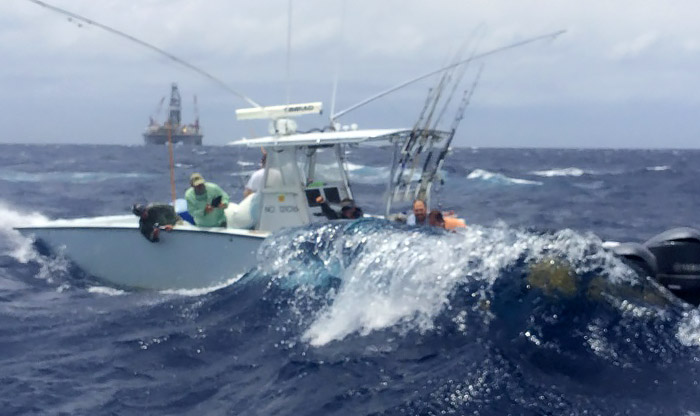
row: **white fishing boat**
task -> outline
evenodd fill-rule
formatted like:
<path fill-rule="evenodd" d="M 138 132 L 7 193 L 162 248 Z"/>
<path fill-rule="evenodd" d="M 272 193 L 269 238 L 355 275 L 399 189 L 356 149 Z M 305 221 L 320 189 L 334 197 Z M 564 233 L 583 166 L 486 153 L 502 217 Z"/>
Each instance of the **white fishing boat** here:
<path fill-rule="evenodd" d="M 178 225 L 170 232 L 162 232 L 158 244 L 143 238 L 138 229 L 138 217 L 126 215 L 51 221 L 40 226 L 15 227 L 18 231 L 68 258 L 87 273 L 111 285 L 139 289 L 186 289 L 216 286 L 234 278 L 257 265 L 256 252 L 261 243 L 270 233 L 285 227 L 303 226 L 317 221 L 327 221 L 316 198 L 321 195 L 330 206 L 340 208 L 341 200 L 354 199 L 344 158 L 346 145 L 382 142 L 394 144 L 398 152 L 411 140 L 417 142 L 414 129 L 385 129 L 295 133 L 293 119 L 275 118 L 273 124 L 278 130 L 271 136 L 234 142 L 233 146 L 265 147 L 268 152 L 263 189 L 237 204 L 231 203 L 226 211 L 229 228 L 203 228 L 188 224 Z M 422 131 L 420 139 L 426 144 L 439 141 L 450 135 L 446 132 Z M 266 107 L 255 112 L 261 116 L 268 116 Z M 320 111 L 320 103 L 314 109 L 296 114 Z M 392 189 L 406 184 L 394 183 Z M 315 169 L 320 163 L 324 170 Z"/>

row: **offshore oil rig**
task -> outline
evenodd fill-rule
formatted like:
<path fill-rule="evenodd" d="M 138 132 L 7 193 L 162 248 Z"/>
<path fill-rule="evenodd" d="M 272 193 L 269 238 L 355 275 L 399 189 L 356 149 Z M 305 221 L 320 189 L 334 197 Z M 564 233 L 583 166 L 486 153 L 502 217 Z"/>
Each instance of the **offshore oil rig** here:
<path fill-rule="evenodd" d="M 165 97 L 161 100 L 155 115 L 151 116 L 149 125 L 143 135 L 145 144 L 153 144 L 160 145 L 168 143 L 169 135 L 173 143 L 182 143 L 188 145 L 202 145 L 202 140 L 203 136 L 200 131 L 198 112 L 195 98 L 195 120 L 193 124 L 181 124 L 181 100 L 177 84 L 173 83 L 171 87 L 171 91 L 168 120 L 162 124 L 157 121 L 157 117 Z"/>

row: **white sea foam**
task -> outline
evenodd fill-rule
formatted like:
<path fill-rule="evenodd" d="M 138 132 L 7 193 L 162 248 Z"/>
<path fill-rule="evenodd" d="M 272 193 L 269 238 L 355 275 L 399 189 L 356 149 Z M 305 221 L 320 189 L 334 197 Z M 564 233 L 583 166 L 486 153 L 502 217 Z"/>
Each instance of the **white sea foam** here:
<path fill-rule="evenodd" d="M 34 172 L 26 172 L 7 170 L 0 170 L 0 180 L 11 182 L 28 182 L 32 183 L 45 182 L 91 183 L 119 179 L 140 179 L 158 176 L 154 174 L 135 172 Z"/>
<path fill-rule="evenodd" d="M 597 238 L 578 234 L 570 230 L 564 230 L 552 235 L 537 235 L 500 227 L 487 229 L 473 225 L 462 233 L 442 235 L 429 235 L 415 231 L 398 232 L 393 230 L 371 235 L 353 235 L 344 242 L 344 248 L 363 244 L 362 253 L 341 273 L 342 283 L 329 306 L 320 311 L 303 335 L 303 339 L 313 346 L 320 346 L 355 333 L 365 335 L 373 331 L 394 326 L 424 330 L 432 329 L 435 318 L 448 306 L 449 298 L 459 283 L 471 280 L 485 281 L 490 287 L 506 267 L 522 257 L 527 261 L 539 260 L 547 256 L 553 256 L 569 263 L 575 273 L 579 274 L 602 269 L 620 278 L 632 279 L 633 272 L 608 251 L 600 250 L 591 253 L 590 246 L 602 244 Z"/>
<path fill-rule="evenodd" d="M 516 185 L 542 185 L 542 183 L 538 181 L 526 180 L 527 179 L 512 178 L 499 173 L 489 172 L 491 171 L 480 169 L 474 169 L 467 177 L 467 179 L 476 180 L 481 180 L 489 182 L 501 184 Z"/>
<path fill-rule="evenodd" d="M 37 262 L 40 267 L 35 277 L 53 283 L 56 277 L 67 275 L 69 270 L 70 262 L 60 251 L 50 258 L 39 255 L 34 246 L 32 239 L 24 236 L 12 228 L 18 226 L 39 226 L 47 223 L 49 219 L 41 214 L 34 212 L 26 213 L 7 207 L 4 203 L 0 202 L 0 250 L 14 258 L 21 263 L 27 263 L 31 261 Z M 66 285 L 62 284 L 57 290 L 61 291 L 65 289 Z"/>
<path fill-rule="evenodd" d="M 677 338 L 683 345 L 691 347 L 700 347 L 700 310 L 694 309 L 686 313 L 686 314 L 679 325 L 676 336 Z"/>
<path fill-rule="evenodd" d="M 346 162 L 346 166 L 348 171 L 355 171 L 367 168 L 367 166 L 359 164 L 354 164 L 350 162 Z"/>
<path fill-rule="evenodd" d="M 95 286 L 93 287 L 88 288 L 88 292 L 92 293 L 105 295 L 110 296 L 119 296 L 128 293 L 122 290 L 109 287 L 99 286 Z"/>
<path fill-rule="evenodd" d="M 353 182 L 367 184 L 373 184 L 384 183 L 387 181 L 389 174 L 389 168 L 384 166 L 376 167 L 350 163 L 346 163 L 346 164 L 350 177 Z M 337 176 L 337 165 L 321 164 L 316 164 L 316 173 L 321 178 L 327 177 L 330 178 Z"/>
<path fill-rule="evenodd" d="M 233 284 L 242 278 L 245 274 L 240 274 L 216 285 L 211 286 L 202 288 L 188 289 L 171 289 L 161 290 L 160 293 L 167 294 L 171 294 L 183 296 L 188 296 L 195 297 L 204 295 L 218 290 L 224 288 Z"/>
<path fill-rule="evenodd" d="M 671 168 L 670 166 L 666 165 L 660 165 L 658 166 L 647 167 L 646 170 L 648 171 L 663 171 L 670 170 Z"/>
<path fill-rule="evenodd" d="M 3 242 L 0 246 L 4 251 L 22 263 L 25 263 L 36 258 L 37 254 L 33 247 L 32 240 L 23 236 L 12 227 L 21 226 L 35 226 L 47 223 L 50 220 L 37 212 L 23 213 L 8 207 L 0 201 L 0 232 Z"/>
<path fill-rule="evenodd" d="M 569 168 L 553 169 L 549 170 L 535 171 L 531 173 L 538 176 L 549 177 L 572 176 L 577 177 L 581 176 L 589 172 L 587 172 L 579 168 L 573 167 L 567 167 Z"/>

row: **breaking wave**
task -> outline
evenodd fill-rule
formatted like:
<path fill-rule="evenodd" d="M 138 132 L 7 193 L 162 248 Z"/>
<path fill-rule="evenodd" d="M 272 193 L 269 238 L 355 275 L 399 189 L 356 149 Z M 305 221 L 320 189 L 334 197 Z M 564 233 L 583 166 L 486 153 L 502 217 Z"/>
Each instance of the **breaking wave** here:
<path fill-rule="evenodd" d="M 655 166 L 647 167 L 646 170 L 649 171 L 666 171 L 671 169 L 671 167 L 667 165 L 658 165 L 660 166 Z"/>
<path fill-rule="evenodd" d="M 383 395 L 375 404 L 387 414 L 467 414 L 478 408 L 518 415 L 525 403 L 529 414 L 545 414 L 554 407 L 569 415 L 581 409 L 618 413 L 636 402 L 636 397 L 656 394 L 674 401 L 665 410 L 693 408 L 692 403 L 676 402 L 694 391 L 689 377 L 673 379 L 675 365 L 697 368 L 692 360 L 700 344 L 700 314 L 679 305 L 665 290 L 644 278 L 605 248 L 599 237 L 566 229 L 556 232 L 476 226 L 454 233 L 428 228 L 411 228 L 382 220 L 365 219 L 354 222 L 335 222 L 283 230 L 266 239 L 258 252 L 259 265 L 231 284 L 205 290 L 141 294 L 94 285 L 81 292 L 61 293 L 57 301 L 70 310 L 76 300 L 98 310 L 104 320 L 96 320 L 95 314 L 65 314 L 80 321 L 64 325 L 80 328 L 67 335 L 56 334 L 57 347 L 78 337 L 110 346 L 109 357 L 96 364 L 100 374 L 112 370 L 113 357 L 130 371 L 158 359 L 148 378 L 133 380 L 134 388 L 147 389 L 154 378 L 189 377 L 196 393 L 208 398 L 225 384 L 255 385 L 264 395 L 278 394 L 285 399 L 272 406 L 273 413 L 305 413 L 305 398 L 318 391 L 324 402 L 313 408 L 313 414 L 328 414 L 325 402 L 340 407 L 334 414 L 351 413 L 365 396 L 386 391 L 394 381 L 399 388 L 420 391 L 409 398 Z M 181 384 L 165 381 L 161 390 L 169 413 L 178 412 Z M 237 404 L 249 396 L 236 387 L 222 392 Z M 109 409 L 118 413 L 129 405 L 110 401 Z M 586 388 L 581 398 L 568 399 L 570 390 Z M 212 371 L 197 371 L 210 360 L 219 360 Z M 255 384 L 261 371 L 269 372 L 271 381 Z M 338 397 L 337 388 L 362 394 Z M 341 388 L 328 381 L 343 376 Z M 85 363 L 77 359 L 67 365 L 83 367 Z M 222 384 L 219 373 L 233 376 Z M 513 397 L 514 402 L 500 402 L 498 397 Z M 367 366 L 380 367 L 379 372 L 366 372 Z M 75 283 L 69 278 L 58 291 Z M 655 379 L 669 380 L 668 385 L 654 383 Z M 56 306 L 39 311 L 47 316 Z M 633 383 L 633 396 L 625 388 Z"/>
<path fill-rule="evenodd" d="M 28 182 L 32 183 L 45 182 L 54 182 L 83 183 L 102 182 L 111 180 L 138 179 L 158 177 L 160 175 L 146 173 L 134 172 L 26 172 L 6 170 L 0 170 L 0 180 L 11 182 Z"/>
<path fill-rule="evenodd" d="M 553 233 L 538 233 L 501 227 L 489 228 L 473 226 L 460 233 L 445 233 L 433 230 L 409 229 L 379 220 L 367 220 L 345 225 L 330 225 L 286 231 L 266 241 L 260 249 L 260 258 L 273 259 L 260 266 L 259 272 L 273 277 L 269 287 L 294 292 L 290 308 L 297 317 L 292 320 L 300 323 L 301 340 L 316 348 L 354 336 L 368 336 L 376 331 L 392 330 L 404 334 L 413 331 L 421 333 L 437 330 L 445 319 L 460 327 L 468 315 L 476 315 L 482 326 L 499 314 L 495 305 L 511 303 L 524 295 L 535 309 L 540 298 L 546 303 L 564 301 L 578 308 L 581 303 L 600 303 L 631 317 L 652 317 L 665 320 L 665 312 L 660 306 L 673 305 L 673 298 L 655 285 L 650 284 L 604 247 L 597 237 L 564 230 Z M 522 336 L 535 344 L 551 342 L 541 329 L 528 331 L 524 327 Z M 539 316 L 542 326 L 549 318 Z M 592 350 L 601 346 L 599 342 L 591 344 Z"/>
<path fill-rule="evenodd" d="M 545 177 L 552 177 L 571 176 L 575 177 L 582 176 L 590 172 L 588 172 L 579 168 L 573 167 L 567 168 L 536 171 L 532 172 L 533 176 L 534 175 Z"/>
<path fill-rule="evenodd" d="M 33 247 L 32 241 L 19 233 L 13 227 L 22 226 L 35 226 L 44 224 L 50 220 L 39 213 L 33 212 L 21 212 L 7 206 L 0 200 L 0 237 L 0 254 L 6 254 L 11 256 L 21 263 L 26 263 L 29 261 L 37 258 L 37 254 Z"/>
<path fill-rule="evenodd" d="M 542 183 L 538 181 L 526 180 L 527 179 L 512 178 L 499 173 L 496 173 L 481 169 L 474 169 L 467 177 L 467 179 L 484 181 L 488 183 L 498 184 L 505 185 L 542 185 Z"/>

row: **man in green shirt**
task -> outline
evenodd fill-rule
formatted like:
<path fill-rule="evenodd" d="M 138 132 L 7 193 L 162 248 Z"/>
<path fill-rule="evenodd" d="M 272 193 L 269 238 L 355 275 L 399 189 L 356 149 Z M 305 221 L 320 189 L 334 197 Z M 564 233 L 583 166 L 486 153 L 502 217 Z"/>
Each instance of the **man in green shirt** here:
<path fill-rule="evenodd" d="M 190 181 L 191 187 L 186 191 L 185 196 L 188 212 L 193 216 L 196 226 L 207 227 L 226 227 L 226 218 L 223 210 L 228 207 L 229 197 L 219 186 L 213 183 L 205 181 L 201 174 L 197 173 L 193 173 L 190 177 Z"/>

